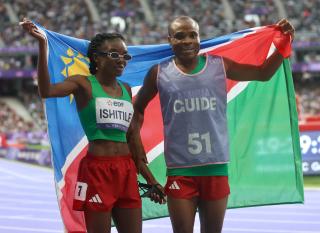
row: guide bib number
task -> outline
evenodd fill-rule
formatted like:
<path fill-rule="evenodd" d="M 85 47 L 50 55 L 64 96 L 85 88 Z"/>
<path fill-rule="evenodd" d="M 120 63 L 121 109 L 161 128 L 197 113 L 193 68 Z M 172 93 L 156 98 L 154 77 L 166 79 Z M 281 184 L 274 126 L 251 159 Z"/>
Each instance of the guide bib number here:
<path fill-rule="evenodd" d="M 203 152 L 203 149 L 205 153 L 211 153 L 212 151 L 211 146 L 211 142 L 210 133 L 208 132 L 203 134 L 197 133 L 192 133 L 188 134 L 188 152 L 193 155 L 197 155 Z"/>

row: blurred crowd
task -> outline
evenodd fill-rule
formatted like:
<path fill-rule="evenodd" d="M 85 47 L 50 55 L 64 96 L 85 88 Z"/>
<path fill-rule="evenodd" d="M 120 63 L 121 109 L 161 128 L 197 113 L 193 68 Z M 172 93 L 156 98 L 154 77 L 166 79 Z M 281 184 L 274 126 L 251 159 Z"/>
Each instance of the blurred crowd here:
<path fill-rule="evenodd" d="M 288 1 L 282 1 L 284 5 L 289 18 L 295 26 L 297 34 L 297 39 L 301 41 L 319 41 L 320 35 L 320 0 L 306 0 L 296 1 L 290 0 Z"/>
<path fill-rule="evenodd" d="M 320 81 L 319 77 L 315 78 L 314 78 L 306 73 L 306 74 L 303 75 L 306 77 L 301 77 L 300 79 L 296 81 L 295 89 L 297 98 L 297 103 L 299 115 L 300 120 L 305 121 L 316 119 L 318 121 L 320 121 Z"/>
<path fill-rule="evenodd" d="M 0 4 L 1 33 L 0 37 L 6 46 L 33 46 L 34 42 L 19 29 L 18 21 L 25 17 L 29 18 L 51 30 L 79 38 L 91 39 L 97 32 L 114 31 L 122 32 L 127 38 L 129 44 L 145 44 L 166 42 L 167 22 L 177 15 L 189 15 L 195 18 L 200 24 L 202 37 L 205 38 L 217 36 L 254 26 L 273 24 L 282 17 L 288 17 L 296 27 L 298 36 L 297 40 L 319 40 L 320 30 L 320 0 L 306 0 L 290 1 L 278 0 L 281 5 L 277 7 L 274 0 L 155 0 L 151 1 L 127 0 L 57 0 L 53 1 L 47 0 L 12 0 L 8 1 L 2 0 Z M 285 16 L 280 10 L 285 9 Z M 141 2 L 147 3 L 142 5 Z"/>
<path fill-rule="evenodd" d="M 25 69 L 35 68 L 35 52 L 20 53 L 15 55 L 9 54 L 1 55 L 1 48 L 36 48 L 36 42 L 22 31 L 18 24 L 23 17 L 27 17 L 37 22 L 48 29 L 67 35 L 90 40 L 96 33 L 101 32 L 118 31 L 125 36 L 129 45 L 144 44 L 167 43 L 167 23 L 173 18 L 179 15 L 188 15 L 195 18 L 199 22 L 202 39 L 215 37 L 251 27 L 273 24 L 281 18 L 286 17 L 292 22 L 296 29 L 296 36 L 295 41 L 314 42 L 320 42 L 320 0 L 199 0 L 75 0 L 0 0 L 0 70 Z M 319 85 L 310 84 L 305 84 L 297 87 L 298 98 L 302 104 L 301 113 L 305 115 L 320 115 L 320 90 Z M 4 123 L 0 127 L 0 133 L 4 131 L 11 132 L 17 130 L 25 131 L 34 128 L 33 123 L 25 122 L 12 110 L 2 102 L 0 102 L 0 121 Z M 43 114 L 41 101 L 36 92 L 21 94 L 20 99 L 27 108 L 39 128 L 45 130 L 46 126 Z M 320 55 L 316 53 L 309 53 L 302 60 L 320 62 Z"/>
<path fill-rule="evenodd" d="M 29 92 L 31 93 L 24 92 L 20 92 L 20 95 L 18 96 L 23 104 L 25 106 L 35 123 L 36 121 L 36 128 L 40 129 L 45 130 L 47 126 L 43 109 L 43 104 L 39 95 L 37 91 L 33 92 Z"/>
<path fill-rule="evenodd" d="M 20 100 L 26 108 L 30 115 L 32 119 L 27 119 L 22 115 L 18 113 L 14 107 L 9 105 L 5 100 L 0 98 L 0 135 L 5 135 L 6 140 L 17 146 L 21 145 L 32 144 L 43 144 L 43 141 L 47 141 L 47 133 L 46 135 L 47 127 L 42 106 L 39 95 L 38 97 L 36 93 L 21 93 Z"/>
<path fill-rule="evenodd" d="M 33 122 L 24 120 L 22 116 L 18 115 L 16 111 L 14 109 L 10 108 L 6 102 L 2 101 L 0 101 L 0 123 L 1 121 L 0 128 L 0 133 L 4 133 L 5 132 L 10 134 L 13 133 L 24 131 L 31 131 L 34 127 Z"/>
<path fill-rule="evenodd" d="M 297 29 L 296 41 L 302 40 L 307 41 L 320 40 L 320 0 L 300 0 L 296 1 L 272 0 L 157 0 L 150 1 L 146 0 L 70 0 L 66 1 L 62 0 L 51 1 L 47 0 L 1 0 L 0 5 L 0 47 L 36 47 L 35 42 L 20 29 L 18 22 L 25 17 L 29 18 L 49 29 L 67 35 L 90 40 L 98 32 L 118 31 L 124 34 L 129 45 L 143 44 L 166 43 L 167 27 L 167 22 L 178 15 L 189 15 L 193 17 L 199 22 L 202 39 L 219 36 L 251 27 L 273 24 L 283 17 L 289 18 Z M 276 7 L 275 1 L 281 3 L 280 7 Z M 286 15 L 281 14 L 281 9 L 285 9 Z M 24 69 L 24 63 L 19 66 Z"/>

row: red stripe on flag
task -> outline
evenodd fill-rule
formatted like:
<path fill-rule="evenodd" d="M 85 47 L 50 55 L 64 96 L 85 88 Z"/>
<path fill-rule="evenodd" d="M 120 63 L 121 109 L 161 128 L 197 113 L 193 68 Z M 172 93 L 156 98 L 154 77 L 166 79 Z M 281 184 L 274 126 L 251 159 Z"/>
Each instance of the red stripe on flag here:
<path fill-rule="evenodd" d="M 280 49 L 280 53 L 285 52 L 289 49 L 291 49 L 290 39 L 287 35 L 283 35 L 279 30 L 275 30 L 275 26 L 267 26 L 260 29 L 255 32 L 256 33 L 249 34 L 242 38 L 237 39 L 228 44 L 215 48 L 207 53 L 225 57 L 243 64 L 260 65 L 264 62 L 267 57 L 271 45 L 274 41 L 275 46 Z"/>
<path fill-rule="evenodd" d="M 158 95 L 150 102 L 145 111 L 144 121 L 143 126 L 141 130 L 141 135 L 144 146 L 146 151 L 149 151 L 159 144 L 159 143 L 163 141 L 163 125 L 162 116 L 161 112 L 159 95 Z"/>
<path fill-rule="evenodd" d="M 266 26 L 256 31 L 255 33 L 249 34 L 242 38 L 234 40 L 228 44 L 214 48 L 207 54 L 217 55 L 228 58 L 232 60 L 242 64 L 259 65 L 263 64 L 266 59 L 270 49 L 273 42 L 275 46 L 284 57 L 289 57 L 291 49 L 290 36 L 282 34 L 279 30 L 275 30 L 275 26 Z M 228 92 L 239 82 L 227 79 L 227 92 Z"/>
<path fill-rule="evenodd" d="M 235 86 L 239 83 L 238 81 L 234 81 L 229 79 L 226 80 L 227 84 L 227 92 L 228 92 Z"/>
<path fill-rule="evenodd" d="M 66 171 L 64 176 L 65 184 L 61 191 L 62 193 L 62 197 L 60 201 L 60 206 L 62 218 L 66 229 L 73 229 L 72 231 L 68 231 L 68 233 L 86 233 L 86 230 L 84 216 L 82 211 L 75 211 L 72 209 L 76 183 L 77 179 L 78 169 L 81 159 L 86 155 L 88 147 L 86 146 L 74 160 L 70 165 Z"/>

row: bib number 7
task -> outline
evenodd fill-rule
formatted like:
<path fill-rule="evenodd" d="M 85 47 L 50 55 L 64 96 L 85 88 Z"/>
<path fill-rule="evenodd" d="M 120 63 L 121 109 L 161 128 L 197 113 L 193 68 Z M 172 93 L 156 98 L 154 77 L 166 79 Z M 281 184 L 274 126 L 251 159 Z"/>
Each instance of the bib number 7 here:
<path fill-rule="evenodd" d="M 210 153 L 212 152 L 211 145 L 210 133 L 208 132 L 203 134 L 196 133 L 192 133 L 188 134 L 188 151 L 190 154 L 195 155 L 202 153 L 204 149 L 205 154 L 206 153 Z"/>
<path fill-rule="evenodd" d="M 75 191 L 75 195 L 74 197 L 76 200 L 85 201 L 86 197 L 87 187 L 88 189 L 88 184 L 83 182 L 77 182 Z"/>

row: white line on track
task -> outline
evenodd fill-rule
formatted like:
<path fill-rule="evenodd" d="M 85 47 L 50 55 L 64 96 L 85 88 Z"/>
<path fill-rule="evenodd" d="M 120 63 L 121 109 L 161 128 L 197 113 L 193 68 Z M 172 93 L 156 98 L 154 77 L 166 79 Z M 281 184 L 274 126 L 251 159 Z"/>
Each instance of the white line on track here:
<path fill-rule="evenodd" d="M 17 207 L 8 207 L 0 206 L 0 210 L 15 210 L 19 212 L 20 211 L 31 211 L 40 212 L 51 213 L 55 213 L 60 214 L 59 210 L 58 208 L 53 210 L 52 209 L 48 209 L 34 208 Z"/>
<path fill-rule="evenodd" d="M 304 204 L 305 205 L 320 205 L 320 201 L 310 201 L 306 200 Z M 318 197 L 319 197 L 319 196 L 318 195 Z"/>
<path fill-rule="evenodd" d="M 34 182 L 39 183 L 47 183 L 48 181 L 47 179 L 43 177 L 39 178 L 34 177 L 30 176 L 30 174 L 27 175 L 27 174 L 18 173 L 11 170 L 5 169 L 2 167 L 0 169 L 0 173 L 4 173 L 4 174 L 13 176 L 20 179 Z"/>
<path fill-rule="evenodd" d="M 44 222 L 57 222 L 61 223 L 62 226 L 62 221 L 61 219 L 47 218 L 43 218 L 28 216 L 21 216 L 23 215 L 15 216 L 1 216 L 0 214 L 0 219 L 13 220 L 18 220 L 37 222 L 37 221 Z"/>
<path fill-rule="evenodd" d="M 288 223 L 293 225 L 298 224 L 318 225 L 320 226 L 320 222 L 310 221 L 294 220 L 286 220 L 270 219 L 266 219 L 248 218 L 237 218 L 231 217 L 233 218 L 227 217 L 226 216 L 225 221 L 232 222 L 242 222 L 261 223 Z"/>
<path fill-rule="evenodd" d="M 288 211 L 292 210 L 292 209 L 296 211 L 300 208 L 295 205 L 288 205 L 280 206 L 282 205 L 278 205 L 276 206 L 264 206 L 265 210 L 268 211 L 272 209 L 270 208 L 274 208 L 271 210 L 277 211 L 281 211 L 285 210 Z M 319 210 L 320 213 L 320 206 L 313 206 L 305 205 L 300 207 L 301 210 Z M 256 208 L 255 206 L 254 208 Z"/>
<path fill-rule="evenodd" d="M 260 233 L 258 232 L 265 233 L 319 233 L 319 231 L 301 230 L 282 230 L 276 229 L 278 230 L 267 229 L 263 229 L 245 228 L 238 228 L 224 227 L 222 232 L 249 232 Z M 143 224 L 143 228 L 146 229 L 150 228 L 163 229 L 172 229 L 171 225 L 167 225 L 149 224 Z M 200 230 L 200 226 L 194 226 L 195 231 L 196 230 Z M 111 231 L 114 232 L 118 232 L 116 231 Z M 198 232 L 200 231 L 196 231 L 194 232 Z"/>
<path fill-rule="evenodd" d="M 10 189 L 19 190 L 23 190 L 24 192 L 28 190 L 34 191 L 38 191 L 54 193 L 55 192 L 54 187 L 54 183 L 52 183 L 52 187 L 48 188 L 48 184 L 46 185 L 30 185 L 20 184 L 14 183 L 0 182 L 0 186 L 3 188 L 5 187 L 7 191 L 10 187 Z"/>
<path fill-rule="evenodd" d="M 316 231 L 310 230 L 283 230 L 277 229 L 275 230 L 271 229 L 267 229 L 241 228 L 236 228 L 224 227 L 223 230 L 223 232 L 245 232 L 250 233 L 248 232 L 257 233 L 319 233 L 319 231 L 317 229 Z M 171 225 L 167 225 L 163 224 L 162 225 L 156 224 L 145 224 L 144 222 L 143 227 L 145 229 L 155 228 L 160 229 L 172 229 Z M 200 228 L 199 226 L 195 226 L 194 229 L 199 231 L 195 231 L 195 233 L 199 232 Z M 112 232 L 116 233 L 118 231 L 114 230 Z"/>
<path fill-rule="evenodd" d="M 33 232 L 31 233 L 37 232 L 46 233 L 44 232 L 53 233 L 62 233 L 62 231 L 60 230 L 42 229 L 44 228 L 38 229 L 40 228 L 33 228 L 17 227 L 12 227 L 0 226 L 0 230 L 2 229 L 7 231 L 4 232 L 9 232 L 10 230 L 13 231 L 21 230 L 21 232 Z"/>
<path fill-rule="evenodd" d="M 255 211 L 247 210 L 249 211 L 244 210 L 238 211 L 240 212 L 232 211 L 231 213 L 231 210 L 227 210 L 227 215 L 239 215 L 237 214 L 241 213 L 241 215 L 247 214 L 264 215 L 270 215 L 274 216 L 276 215 L 293 216 L 319 216 L 320 219 L 320 213 L 314 213 L 302 212 L 300 211 L 296 212 L 282 211 L 280 212 L 275 210 L 273 211 L 269 211 L 263 210 L 259 211 Z"/>
<path fill-rule="evenodd" d="M 0 201 L 0 206 L 11 204 L 13 203 L 23 205 L 29 204 L 36 205 L 42 205 L 49 206 L 56 206 L 57 208 L 58 204 L 57 201 L 45 200 L 27 200 L 19 198 L 1 198 Z"/>
<path fill-rule="evenodd" d="M 0 181 L 6 181 L 7 182 L 11 180 L 14 180 L 14 177 L 8 175 L 0 174 Z"/>
<path fill-rule="evenodd" d="M 49 192 L 47 193 L 34 193 L 17 192 L 11 191 L 5 190 L 7 191 L 0 191 L 0 194 L 1 198 L 6 196 L 10 196 L 10 197 L 14 196 L 31 197 L 50 198 L 52 198 L 56 200 L 56 195 L 53 193 L 50 194 Z"/>
<path fill-rule="evenodd" d="M 286 230 L 274 229 L 276 230 L 268 229 L 264 229 L 242 228 L 223 228 L 223 232 L 243 232 L 250 233 L 248 232 L 257 233 L 319 233 L 319 231 L 317 229 L 316 231 L 310 230 Z"/>

